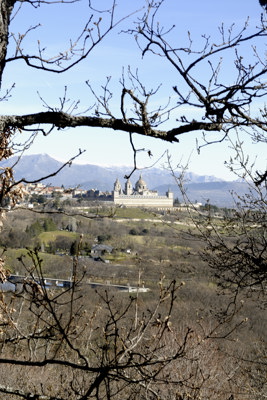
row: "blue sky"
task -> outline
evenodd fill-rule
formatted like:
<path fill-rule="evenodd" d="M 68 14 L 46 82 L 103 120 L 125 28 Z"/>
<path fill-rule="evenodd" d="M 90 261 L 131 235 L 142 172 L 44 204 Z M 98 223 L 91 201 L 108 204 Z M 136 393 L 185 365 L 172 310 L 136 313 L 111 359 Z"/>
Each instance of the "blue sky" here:
<path fill-rule="evenodd" d="M 72 70 L 60 75 L 26 68 L 22 62 L 14 62 L 7 66 L 4 76 L 3 90 L 16 83 L 9 101 L 1 103 L 2 113 L 19 114 L 46 111 L 38 94 L 52 107 L 59 107 L 59 97 L 64 96 L 64 86 L 68 87 L 67 96 L 71 99 L 80 101 L 79 109 L 81 113 L 94 103 L 93 97 L 85 83 L 88 79 L 96 91 L 104 84 L 107 76 L 112 76 L 111 87 L 114 92 L 114 98 L 111 103 L 114 113 L 119 115 L 119 96 L 121 87 L 119 83 L 123 67 L 126 68 L 130 65 L 133 71 L 138 68 L 140 78 L 148 89 L 162 85 L 153 102 L 155 107 L 166 102 L 170 95 L 175 103 L 172 87 L 180 83 L 176 73 L 164 59 L 150 55 L 143 59 L 133 37 L 121 32 L 129 27 L 142 11 L 122 22 L 92 53 L 88 58 Z M 218 27 L 223 22 L 227 28 L 233 23 L 241 28 L 249 15 L 251 28 L 258 24 L 262 10 L 256 0 L 225 0 L 220 2 L 208 0 L 187 2 L 176 0 L 166 0 L 159 14 L 159 22 L 166 27 L 176 25 L 169 38 L 173 46 L 182 47 L 187 45 L 187 32 L 190 31 L 195 44 L 200 47 L 203 42 L 203 33 L 218 39 Z M 38 136 L 26 154 L 46 153 L 55 158 L 64 161 L 76 154 L 80 148 L 87 151 L 76 162 L 104 165 L 133 165 L 133 156 L 127 133 L 108 131 L 92 128 L 78 128 L 62 131 L 55 131 L 47 137 Z M 43 5 L 36 9 L 27 4 L 23 4 L 11 27 L 11 31 L 23 33 L 31 26 L 42 24 L 39 28 L 34 30 L 25 38 L 24 49 L 32 50 L 37 48 L 38 39 L 51 55 L 60 50 L 68 48 L 70 38 L 78 35 L 81 27 L 85 24 L 90 12 L 86 0 L 80 2 L 66 5 L 59 4 Z M 161 159 L 157 166 L 161 166 L 166 159 L 162 154 L 168 149 L 174 166 L 180 163 L 186 164 L 190 158 L 189 169 L 198 174 L 212 175 L 229 180 L 236 178 L 225 167 L 224 162 L 228 160 L 231 154 L 231 143 L 227 142 L 202 148 L 199 156 L 196 150 L 196 139 L 201 142 L 201 133 L 190 133 L 180 137 L 180 143 L 171 145 L 155 139 L 133 136 L 136 148 L 151 150 L 154 158 L 149 158 L 146 151 L 138 153 L 138 163 L 139 167 L 152 165 L 156 160 Z M 264 148 L 245 140 L 245 151 L 249 151 L 251 162 L 257 157 L 259 169 L 266 169 L 266 158 Z M 143 7 L 144 0 L 118 0 L 117 19 Z M 227 55 L 222 73 L 231 84 L 231 71 L 228 67 Z M 163 128 L 173 127 L 175 122 L 175 114 L 172 118 Z M 104 8 L 111 2 L 103 0 L 94 2 Z M 196 110 L 185 110 L 193 118 Z M 204 79 L 207 72 L 203 69 L 202 73 Z"/>

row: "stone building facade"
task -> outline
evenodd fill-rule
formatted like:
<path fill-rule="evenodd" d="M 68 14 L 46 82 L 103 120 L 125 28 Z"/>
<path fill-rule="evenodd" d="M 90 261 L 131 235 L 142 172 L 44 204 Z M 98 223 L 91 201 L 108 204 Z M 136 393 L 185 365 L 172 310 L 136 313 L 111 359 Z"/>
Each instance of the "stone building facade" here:
<path fill-rule="evenodd" d="M 153 191 L 148 189 L 146 183 L 140 174 L 140 176 L 134 187 L 129 179 L 127 179 L 124 190 L 123 190 L 119 180 L 117 178 L 114 184 L 114 189 L 112 193 L 112 199 L 115 205 L 122 205 L 128 207 L 146 207 L 169 208 L 173 207 L 174 197 L 172 192 L 168 191 L 165 196 L 160 196 L 157 191 Z"/>

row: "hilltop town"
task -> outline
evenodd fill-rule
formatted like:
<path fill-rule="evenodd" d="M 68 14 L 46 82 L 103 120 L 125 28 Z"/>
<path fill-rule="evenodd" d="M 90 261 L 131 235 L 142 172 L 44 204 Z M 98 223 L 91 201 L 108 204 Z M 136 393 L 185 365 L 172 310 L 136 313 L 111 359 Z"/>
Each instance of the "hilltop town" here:
<path fill-rule="evenodd" d="M 82 199 L 106 201 L 116 205 L 120 205 L 130 207 L 142 206 L 151 207 L 173 207 L 174 199 L 173 194 L 169 189 L 165 196 L 160 196 L 156 190 L 149 190 L 146 183 L 140 174 L 140 176 L 134 187 L 129 178 L 125 183 L 125 190 L 123 190 L 121 184 L 117 178 L 114 184 L 114 189 L 112 192 L 106 191 L 102 191 L 95 189 L 86 190 L 78 187 L 76 188 L 66 188 L 63 186 L 50 186 L 40 182 L 34 183 L 21 184 L 20 187 L 22 195 L 22 202 L 26 202 L 30 208 L 35 203 L 43 203 L 47 200 L 53 198 L 60 198 L 61 201 L 68 200 L 75 200 Z"/>

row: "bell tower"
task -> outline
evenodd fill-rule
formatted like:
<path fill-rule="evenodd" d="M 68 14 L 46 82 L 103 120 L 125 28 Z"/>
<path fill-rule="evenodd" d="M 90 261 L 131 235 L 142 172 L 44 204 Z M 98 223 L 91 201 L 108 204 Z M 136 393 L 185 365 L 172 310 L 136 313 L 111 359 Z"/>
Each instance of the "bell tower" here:
<path fill-rule="evenodd" d="M 132 195 L 133 191 L 133 187 L 131 182 L 130 179 L 127 179 L 126 183 L 125 184 L 125 194 L 128 195 Z"/>
<path fill-rule="evenodd" d="M 122 194 L 122 190 L 121 185 L 118 179 L 119 178 L 117 178 L 114 184 L 114 193 L 118 194 Z"/>

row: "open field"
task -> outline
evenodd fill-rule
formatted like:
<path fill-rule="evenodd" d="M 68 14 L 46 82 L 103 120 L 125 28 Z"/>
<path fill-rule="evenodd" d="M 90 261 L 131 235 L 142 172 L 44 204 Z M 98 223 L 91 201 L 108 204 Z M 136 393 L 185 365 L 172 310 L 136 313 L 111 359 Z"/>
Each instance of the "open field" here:
<path fill-rule="evenodd" d="M 25 238 L 26 232 L 30 232 L 36 225 L 38 215 L 25 211 L 24 216 L 18 212 L 10 213 L 2 234 L 2 246 L 6 245 L 8 249 L 6 255 L 8 265 L 11 271 L 21 273 L 23 268 L 18 260 L 19 256 L 26 253 L 24 249 L 25 245 L 30 248 L 39 247 L 42 260 L 44 274 L 49 274 L 54 278 L 58 273 L 62 278 L 65 272 L 68 277 L 74 253 L 71 254 L 71 246 L 79 241 L 80 235 L 82 235 L 82 242 L 80 252 L 80 264 L 87 269 L 89 274 L 100 280 L 109 280 L 127 283 L 136 282 L 141 274 L 143 280 L 153 286 L 163 272 L 167 279 L 190 279 L 194 276 L 200 277 L 204 268 L 197 256 L 198 244 L 193 243 L 186 239 L 184 229 L 187 224 L 182 221 L 172 221 L 164 216 L 143 210 L 133 209 L 119 209 L 118 212 L 122 212 L 117 221 L 117 215 L 113 218 L 106 218 L 94 220 L 79 217 L 75 217 L 75 231 L 69 231 L 69 218 L 56 216 L 52 230 L 44 231 L 45 213 L 39 220 L 38 230 Z M 105 244 L 113 247 L 112 253 L 104 255 L 102 259 L 110 263 L 94 261 L 91 256 L 90 250 L 99 240 Z M 13 228 L 15 219 L 17 228 L 15 233 Z M 23 239 L 23 243 L 19 244 L 19 238 Z M 16 236 L 16 241 L 12 240 L 12 236 Z M 199 264 L 198 269 L 195 264 Z"/>

